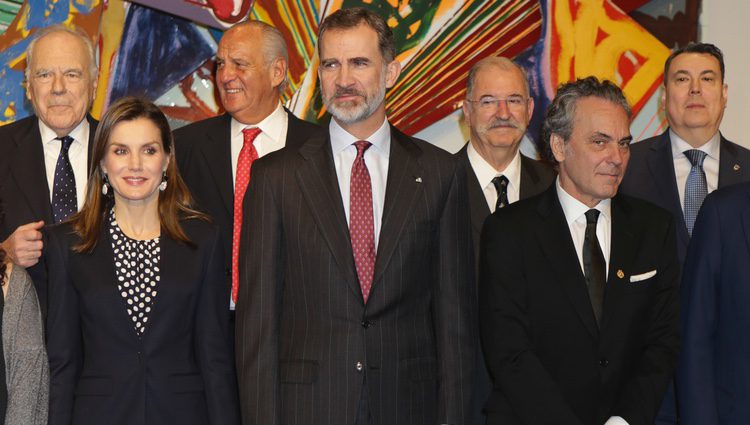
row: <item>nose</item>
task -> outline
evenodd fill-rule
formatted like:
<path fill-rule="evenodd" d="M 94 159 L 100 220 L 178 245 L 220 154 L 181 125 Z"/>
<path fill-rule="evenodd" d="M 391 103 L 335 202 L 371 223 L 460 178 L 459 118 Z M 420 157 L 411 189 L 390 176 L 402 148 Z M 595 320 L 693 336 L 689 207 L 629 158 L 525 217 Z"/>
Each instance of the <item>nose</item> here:
<path fill-rule="evenodd" d="M 608 143 L 609 159 L 609 163 L 616 166 L 621 166 L 626 160 L 629 155 L 629 149 L 620 145 L 619 143 Z"/>
<path fill-rule="evenodd" d="M 55 72 L 53 77 L 52 84 L 52 94 L 62 94 L 66 92 L 65 83 L 65 78 L 63 74 Z"/>
<path fill-rule="evenodd" d="M 696 95 L 701 93 L 701 84 L 700 79 L 691 79 L 690 86 L 690 94 L 692 95 Z"/>
<path fill-rule="evenodd" d="M 128 169 L 130 170 L 137 171 L 141 169 L 142 163 L 141 155 L 138 153 L 132 153 L 129 155 L 128 162 Z"/>
<path fill-rule="evenodd" d="M 336 77 L 335 81 L 338 86 L 343 87 L 347 87 L 353 84 L 352 75 L 348 67 L 345 63 L 338 68 Z"/>
<path fill-rule="evenodd" d="M 499 99 L 498 102 L 496 113 L 496 117 L 503 119 L 507 119 L 506 120 L 510 118 L 510 112 L 508 103 L 507 99 Z"/>
<path fill-rule="evenodd" d="M 218 82 L 224 84 L 229 82 L 233 80 L 236 76 L 236 72 L 234 68 L 229 64 L 226 64 L 217 70 L 217 78 Z"/>

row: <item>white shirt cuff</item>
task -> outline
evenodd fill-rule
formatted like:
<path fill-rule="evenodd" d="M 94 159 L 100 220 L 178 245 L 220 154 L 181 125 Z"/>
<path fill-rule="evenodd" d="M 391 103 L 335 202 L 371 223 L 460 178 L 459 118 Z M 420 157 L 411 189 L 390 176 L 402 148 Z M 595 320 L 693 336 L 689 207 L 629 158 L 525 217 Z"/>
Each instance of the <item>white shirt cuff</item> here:
<path fill-rule="evenodd" d="M 627 421 L 625 421 L 622 417 L 616 416 L 611 416 L 604 425 L 629 425 Z"/>

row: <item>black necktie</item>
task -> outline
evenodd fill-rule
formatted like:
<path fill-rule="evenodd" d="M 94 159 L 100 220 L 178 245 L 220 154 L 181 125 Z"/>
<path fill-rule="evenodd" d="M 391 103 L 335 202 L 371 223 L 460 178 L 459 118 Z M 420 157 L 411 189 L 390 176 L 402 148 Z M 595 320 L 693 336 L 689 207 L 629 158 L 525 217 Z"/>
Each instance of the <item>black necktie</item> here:
<path fill-rule="evenodd" d="M 56 139 L 61 140 L 61 148 L 56 165 L 53 185 L 52 206 L 54 222 L 57 223 L 66 219 L 77 211 L 77 201 L 75 177 L 68 153 L 70 147 L 74 140 L 71 136 L 65 136 Z"/>
<path fill-rule="evenodd" d="M 491 182 L 494 185 L 497 192 L 496 210 L 504 207 L 509 204 L 507 196 L 507 192 L 508 180 L 505 176 L 501 176 L 497 177 L 494 177 Z"/>
<path fill-rule="evenodd" d="M 590 299 L 598 327 L 601 325 L 605 282 L 606 280 L 605 261 L 596 233 L 597 222 L 600 212 L 595 209 L 590 209 L 585 213 L 587 222 L 583 247 L 583 257 L 584 273 L 586 278 L 588 289 Z"/>

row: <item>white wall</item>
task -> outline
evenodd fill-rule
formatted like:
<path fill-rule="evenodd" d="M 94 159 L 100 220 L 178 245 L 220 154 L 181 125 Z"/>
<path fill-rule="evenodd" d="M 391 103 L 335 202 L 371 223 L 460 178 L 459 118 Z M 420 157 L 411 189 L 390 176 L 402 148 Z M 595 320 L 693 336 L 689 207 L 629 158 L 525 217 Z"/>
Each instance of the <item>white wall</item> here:
<path fill-rule="evenodd" d="M 750 2 L 746 0 L 703 0 L 700 22 L 699 37 L 701 41 L 713 43 L 723 51 L 725 57 L 726 75 L 725 80 L 729 87 L 727 108 L 724 115 L 721 127 L 722 134 L 729 139 L 746 147 L 750 148 L 750 66 Z"/>

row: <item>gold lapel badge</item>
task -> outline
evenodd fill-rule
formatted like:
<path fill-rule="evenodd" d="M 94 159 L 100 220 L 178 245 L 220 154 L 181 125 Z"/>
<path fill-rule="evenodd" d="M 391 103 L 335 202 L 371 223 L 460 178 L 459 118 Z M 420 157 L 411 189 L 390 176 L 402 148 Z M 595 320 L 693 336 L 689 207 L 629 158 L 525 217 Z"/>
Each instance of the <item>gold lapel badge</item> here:
<path fill-rule="evenodd" d="M 625 275 L 624 272 L 620 269 L 618 269 L 617 272 L 617 277 L 621 279 L 623 279 Z"/>
<path fill-rule="evenodd" d="M 734 164 L 733 169 L 735 171 L 739 171 L 740 169 L 740 165 L 738 164 Z"/>

